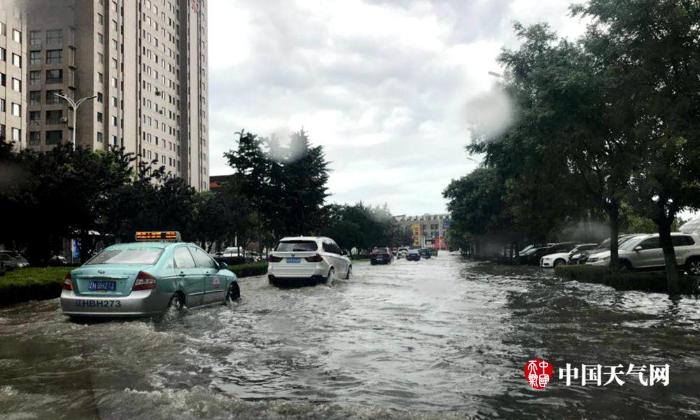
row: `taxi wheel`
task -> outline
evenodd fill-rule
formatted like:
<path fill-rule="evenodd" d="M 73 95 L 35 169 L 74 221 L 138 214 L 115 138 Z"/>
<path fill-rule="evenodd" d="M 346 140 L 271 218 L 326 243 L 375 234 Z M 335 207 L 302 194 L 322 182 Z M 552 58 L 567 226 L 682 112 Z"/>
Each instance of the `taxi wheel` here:
<path fill-rule="evenodd" d="M 240 299 L 240 288 L 237 282 L 232 282 L 228 289 L 226 299 L 226 303 L 232 303 L 237 300 Z"/>
<path fill-rule="evenodd" d="M 331 284 L 334 282 L 335 278 L 335 272 L 334 268 L 331 268 L 328 274 L 327 280 L 326 283 L 330 285 Z"/>
<path fill-rule="evenodd" d="M 168 310 L 171 311 L 176 312 L 180 312 L 184 311 L 185 307 L 184 302 L 181 295 L 178 292 L 171 297 L 168 307 Z"/>

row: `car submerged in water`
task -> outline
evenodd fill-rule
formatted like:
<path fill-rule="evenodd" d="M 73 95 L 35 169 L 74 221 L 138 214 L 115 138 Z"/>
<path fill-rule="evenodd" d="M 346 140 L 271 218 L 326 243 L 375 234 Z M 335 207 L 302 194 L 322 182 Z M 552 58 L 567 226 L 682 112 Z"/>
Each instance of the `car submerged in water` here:
<path fill-rule="evenodd" d="M 370 265 L 383 264 L 391 264 L 394 258 L 392 253 L 388 247 L 375 247 L 370 255 Z"/>
<path fill-rule="evenodd" d="M 194 244 L 181 242 L 179 232 L 137 232 L 136 237 L 137 242 L 118 244 L 107 247 L 80 267 L 69 272 L 64 280 L 60 301 L 63 313 L 71 317 L 128 317 L 161 315 L 169 310 L 179 311 L 187 307 L 229 303 L 240 298 L 240 291 L 236 276 L 223 264 L 218 263 L 203 250 Z"/>
<path fill-rule="evenodd" d="M 352 263 L 345 253 L 331 238 L 323 237 L 307 237 L 302 236 L 283 238 L 268 258 L 268 279 L 271 285 L 279 286 L 302 283 L 310 283 L 315 284 L 325 282 L 330 284 L 337 278 L 350 279 L 352 271 Z"/>
<path fill-rule="evenodd" d="M 421 257 L 419 250 L 415 249 L 411 249 L 407 251 L 406 258 L 407 261 L 420 261 Z"/>

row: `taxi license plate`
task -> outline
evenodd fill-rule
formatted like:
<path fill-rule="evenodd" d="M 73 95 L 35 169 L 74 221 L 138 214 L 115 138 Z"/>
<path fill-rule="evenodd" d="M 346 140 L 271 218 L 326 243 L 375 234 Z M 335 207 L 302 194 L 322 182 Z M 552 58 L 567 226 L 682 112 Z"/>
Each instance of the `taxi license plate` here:
<path fill-rule="evenodd" d="M 88 291 L 116 291 L 116 281 L 90 281 L 88 285 Z"/>
<path fill-rule="evenodd" d="M 301 262 L 301 258 L 297 257 L 288 257 L 290 258 L 286 258 L 286 262 L 289 263 L 299 263 Z"/>

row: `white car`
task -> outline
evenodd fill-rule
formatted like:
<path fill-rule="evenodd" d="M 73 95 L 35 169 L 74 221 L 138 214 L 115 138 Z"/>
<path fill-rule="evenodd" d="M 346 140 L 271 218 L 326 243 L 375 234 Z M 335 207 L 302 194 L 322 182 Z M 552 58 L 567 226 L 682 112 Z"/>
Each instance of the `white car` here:
<path fill-rule="evenodd" d="M 629 269 L 647 269 L 662 268 L 665 264 L 663 252 L 659 242 L 659 234 L 648 234 L 635 236 L 621 244 L 618 251 L 620 262 Z M 674 247 L 677 264 L 687 270 L 689 274 L 700 275 L 700 236 L 694 234 L 672 233 L 671 236 Z M 604 266 L 610 263 L 610 252 L 606 251 L 589 256 L 586 264 Z"/>
<path fill-rule="evenodd" d="M 544 268 L 552 268 L 564 264 L 569 264 L 571 256 L 582 251 L 588 250 L 596 248 L 599 245 L 594 243 L 587 244 L 579 244 L 569 252 L 565 252 L 550 254 L 541 257 L 540 262 L 540 266 Z"/>
<path fill-rule="evenodd" d="M 352 272 L 352 264 L 350 260 L 340 248 L 332 239 L 325 237 L 305 237 L 287 237 L 282 239 L 268 258 L 268 278 L 271 284 L 276 285 L 301 281 L 317 283 L 324 282 L 331 283 L 337 278 L 349 279 Z"/>

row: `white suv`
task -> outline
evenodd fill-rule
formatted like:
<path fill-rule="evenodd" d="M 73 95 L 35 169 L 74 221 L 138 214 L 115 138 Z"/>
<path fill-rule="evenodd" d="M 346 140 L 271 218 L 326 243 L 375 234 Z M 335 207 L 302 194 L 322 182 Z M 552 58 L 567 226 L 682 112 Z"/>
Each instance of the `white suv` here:
<path fill-rule="evenodd" d="M 660 245 L 658 234 L 638 235 L 621 244 L 618 251 L 620 262 L 630 269 L 645 269 L 660 268 L 665 265 L 663 251 Z M 671 237 L 674 247 L 677 264 L 687 270 L 689 274 L 700 275 L 700 237 L 694 234 L 672 233 Z M 610 257 L 608 252 L 591 255 L 586 264 L 597 265 L 608 265 Z"/>
<path fill-rule="evenodd" d="M 325 237 L 287 237 L 280 240 L 275 250 L 268 256 L 268 278 L 271 284 L 280 285 L 286 282 L 297 281 L 303 281 L 317 283 L 323 282 L 332 283 L 335 278 L 349 279 L 352 271 L 352 265 L 350 260 L 340 248 L 332 239 Z"/>

